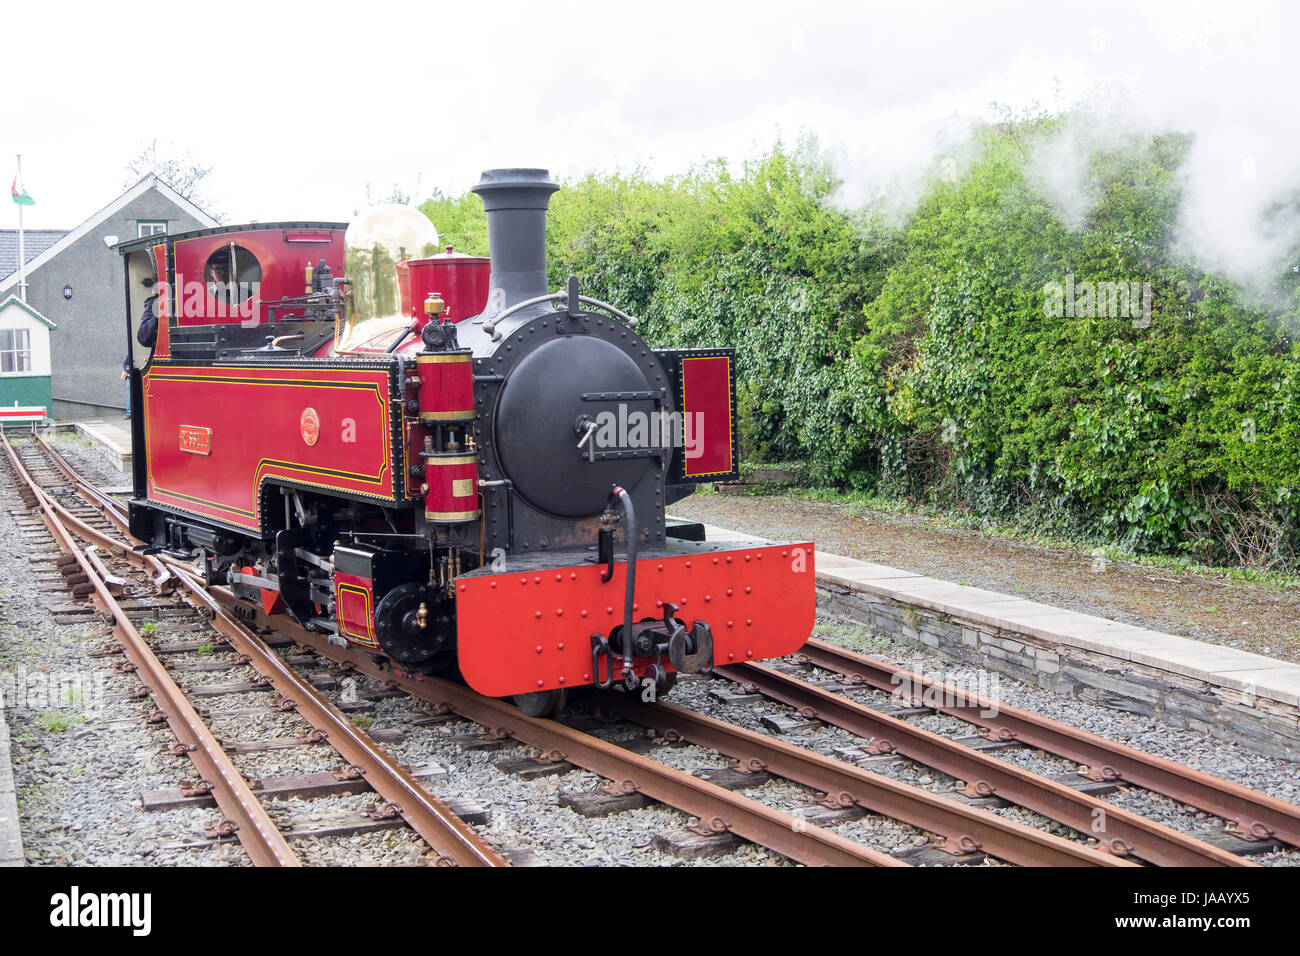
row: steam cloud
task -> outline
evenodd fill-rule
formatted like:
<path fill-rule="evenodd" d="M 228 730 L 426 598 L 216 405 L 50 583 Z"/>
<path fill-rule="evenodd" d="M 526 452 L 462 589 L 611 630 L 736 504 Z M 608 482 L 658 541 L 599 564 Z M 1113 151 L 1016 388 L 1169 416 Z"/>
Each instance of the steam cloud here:
<path fill-rule="evenodd" d="M 995 119 L 990 103 L 1040 107 L 1069 117 L 1061 132 L 1030 154 L 1030 178 L 1069 228 L 1081 229 L 1095 200 L 1085 182 L 1088 158 L 1095 150 L 1148 141 L 1152 135 L 1177 132 L 1191 136 L 1190 150 L 1180 170 L 1183 193 L 1174 252 L 1208 270 L 1223 272 L 1250 289 L 1263 289 L 1291 261 L 1300 240 L 1300 218 L 1294 207 L 1300 194 L 1300 127 L 1294 102 L 1300 70 L 1290 45 L 1300 32 L 1300 10 L 1284 4 L 1174 5 L 1162 8 L 1105 2 L 1050 10 L 1001 8 L 981 20 L 956 25 L 969 43 L 963 50 L 933 49 L 929 59 L 957 56 L 966 69 L 919 69 L 914 81 L 930 91 L 925 102 L 913 101 L 897 112 L 860 110 L 862 134 L 834 141 L 838 169 L 846 181 L 832 201 L 847 211 L 872 202 L 895 223 L 912 211 L 934 176 L 960 174 L 970 157 L 961 144 L 978 123 Z M 998 30 L 1014 30 L 1014 42 Z"/>

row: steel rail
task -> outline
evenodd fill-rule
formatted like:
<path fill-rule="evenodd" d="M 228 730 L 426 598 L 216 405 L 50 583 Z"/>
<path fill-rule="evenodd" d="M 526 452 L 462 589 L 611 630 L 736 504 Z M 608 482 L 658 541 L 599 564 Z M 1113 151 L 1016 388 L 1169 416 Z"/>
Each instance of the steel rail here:
<path fill-rule="evenodd" d="M 1300 807 L 1270 796 L 1042 716 L 972 694 L 964 690 L 816 639 L 810 639 L 794 659 L 844 676 L 850 681 L 895 694 L 901 686 L 913 688 L 912 698 L 924 690 L 926 706 L 988 730 L 989 739 L 1015 741 L 1070 759 L 1088 768 L 1090 779 L 1118 780 L 1162 794 L 1228 821 L 1234 834 L 1246 840 L 1277 839 L 1293 846 L 1300 846 Z"/>
<path fill-rule="evenodd" d="M 943 849 L 957 855 L 979 850 L 1013 864 L 1031 866 L 1137 866 L 1113 854 L 1005 819 L 995 813 L 970 806 L 759 733 L 662 702 L 647 706 L 625 695 L 605 695 L 610 708 L 671 738 L 675 736 L 739 759 L 741 770 L 763 770 L 824 792 L 832 805 L 861 807 L 944 837 Z"/>
<path fill-rule="evenodd" d="M 79 537 L 126 561 L 138 570 L 151 571 L 158 575 L 153 582 L 155 588 L 161 591 L 171 590 L 167 583 L 172 574 L 164 562 L 152 555 L 133 550 L 134 546 L 142 542 L 130 535 L 125 522 L 116 520 L 109 514 L 104 514 L 113 524 L 122 530 L 127 540 L 116 538 L 88 524 L 54 499 L 50 499 L 62 522 Z M 102 496 L 102 492 L 77 477 L 75 481 L 82 496 Z M 194 571 L 192 567 L 179 562 L 173 562 L 177 568 Z"/>
<path fill-rule="evenodd" d="M 195 577 L 195 570 L 175 561 L 167 561 L 170 571 L 154 557 L 123 549 L 123 545 L 70 515 L 61 505 L 53 501 L 51 505 L 73 521 L 81 534 L 103 547 L 109 547 L 140 569 L 154 569 L 170 575 L 183 586 L 213 627 L 240 653 L 249 657 L 249 665 L 268 678 L 283 698 L 294 702 L 295 708 L 315 728 L 324 732 L 327 743 L 349 762 L 363 769 L 366 782 L 436 851 L 438 864 L 474 866 L 509 866 L 505 858 L 453 812 L 319 692 L 290 669 L 263 641 L 228 614 Z M 74 483 L 83 484 L 75 473 L 64 472 Z"/>
<path fill-rule="evenodd" d="M 191 573 L 174 568 L 174 573 L 191 597 L 211 615 L 210 624 L 229 641 L 236 651 L 250 658 L 249 665 L 267 678 L 285 701 L 290 701 L 315 729 L 324 731 L 327 743 L 351 763 L 362 768 L 366 782 L 389 803 L 436 852 L 438 864 L 465 866 L 509 866 L 508 861 L 481 836 L 419 782 L 363 730 L 355 726 L 333 703 L 295 672 L 259 638 L 231 616 Z"/>
<path fill-rule="evenodd" d="M 1154 864 L 1165 866 L 1256 866 L 1229 852 L 1063 784 L 955 742 L 944 737 L 763 665 L 748 662 L 714 668 L 714 673 L 740 684 L 750 685 L 764 695 L 795 708 L 806 718 L 818 719 L 865 738 L 875 738 L 869 752 L 882 754 L 895 752 L 966 782 L 965 794 L 972 797 L 997 796 L 1070 827 L 1081 834 L 1097 836 L 1103 848 L 1118 856 L 1134 855 Z"/>
<path fill-rule="evenodd" d="M 88 524 L 42 490 L 40 494 L 46 498 L 59 517 L 62 523 L 73 531 L 77 537 L 97 545 L 114 556 L 124 559 L 138 569 L 155 571 L 164 574 L 169 573 L 162 563 L 151 555 L 145 555 L 133 550 L 131 544 L 120 539 L 115 538 Z M 16 458 L 6 438 L 5 445 L 10 447 L 11 458 Z"/>
<path fill-rule="evenodd" d="M 121 608 L 60 519 L 58 506 L 30 476 L 8 439 L 0 433 L 0 439 L 17 476 L 28 486 L 36 500 L 36 505 L 61 550 L 75 558 L 94 587 L 93 599 L 97 607 L 111 618 L 113 632 L 142 683 L 147 687 L 176 737 L 210 788 L 213 796 L 227 820 L 235 826 L 234 833 L 256 866 L 300 866 L 299 860 L 252 791 L 250 787 L 186 697 Z"/>
<path fill-rule="evenodd" d="M 814 865 L 859 866 L 908 866 L 904 862 L 771 807 L 562 724 L 526 716 L 513 704 L 479 695 L 467 687 L 429 676 L 417 680 L 376 665 L 373 655 L 329 644 L 327 640 L 287 621 L 272 621 L 259 613 L 258 619 L 303 647 L 424 700 L 440 712 L 455 713 L 488 729 L 489 736 L 514 739 L 541 750 L 546 761 L 567 761 L 613 781 L 619 792 L 639 793 L 699 818 L 713 832 L 730 832 L 798 862 Z M 213 591 L 224 603 L 235 599 L 225 590 Z"/>
<path fill-rule="evenodd" d="M 34 442 L 76 488 L 79 494 L 102 513 L 111 522 L 122 531 L 130 534 L 122 504 L 84 480 L 62 455 L 40 436 L 35 434 L 31 436 Z"/>

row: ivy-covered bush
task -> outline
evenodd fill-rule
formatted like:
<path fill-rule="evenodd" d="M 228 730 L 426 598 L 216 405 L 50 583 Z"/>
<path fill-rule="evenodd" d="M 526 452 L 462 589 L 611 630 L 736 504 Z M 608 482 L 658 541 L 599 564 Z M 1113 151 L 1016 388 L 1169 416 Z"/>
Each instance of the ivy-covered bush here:
<path fill-rule="evenodd" d="M 904 225 L 889 230 L 867 211 L 850 215 L 833 206 L 837 175 L 812 142 L 783 147 L 736 169 L 721 160 L 661 181 L 637 171 L 568 181 L 552 201 L 548 229 L 550 279 L 555 288 L 574 272 L 587 292 L 641 317 L 644 336 L 658 347 L 731 345 L 737 350 L 742 448 L 754 460 L 804 460 L 815 483 L 919 500 L 1032 527 L 1208 560 L 1295 571 L 1300 547 L 1300 349 L 1295 340 L 1299 277 L 1289 272 L 1266 307 L 1223 276 L 1208 274 L 1175 254 L 1186 138 L 1172 134 L 1097 148 L 1087 160 L 1087 219 L 1070 229 L 1039 186 L 1038 149 L 1069 120 L 1058 116 L 991 125 L 978 132 L 969 165 L 960 177 L 936 178 Z M 421 207 L 461 251 L 486 254 L 486 230 L 477 196 L 433 197 Z"/>

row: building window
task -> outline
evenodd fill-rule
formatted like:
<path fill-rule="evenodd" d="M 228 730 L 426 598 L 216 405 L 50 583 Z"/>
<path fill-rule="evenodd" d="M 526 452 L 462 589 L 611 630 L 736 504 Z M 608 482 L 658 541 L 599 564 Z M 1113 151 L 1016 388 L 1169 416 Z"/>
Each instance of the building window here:
<path fill-rule="evenodd" d="M 29 372 L 32 368 L 32 360 L 30 340 L 30 332 L 25 329 L 0 330 L 0 373 Z"/>
<path fill-rule="evenodd" d="M 167 230 L 167 221 L 148 221 L 142 220 L 137 222 L 137 237 L 145 237 L 166 234 Z"/>

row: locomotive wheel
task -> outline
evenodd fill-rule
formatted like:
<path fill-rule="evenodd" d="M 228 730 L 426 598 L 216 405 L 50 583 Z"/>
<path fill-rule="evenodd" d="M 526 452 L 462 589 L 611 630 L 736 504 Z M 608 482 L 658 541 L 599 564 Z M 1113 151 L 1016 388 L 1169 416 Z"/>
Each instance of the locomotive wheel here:
<path fill-rule="evenodd" d="M 550 717 L 561 713 L 567 704 L 567 689 L 560 689 L 513 695 L 512 699 L 516 706 L 527 716 L 538 718 Z"/>

